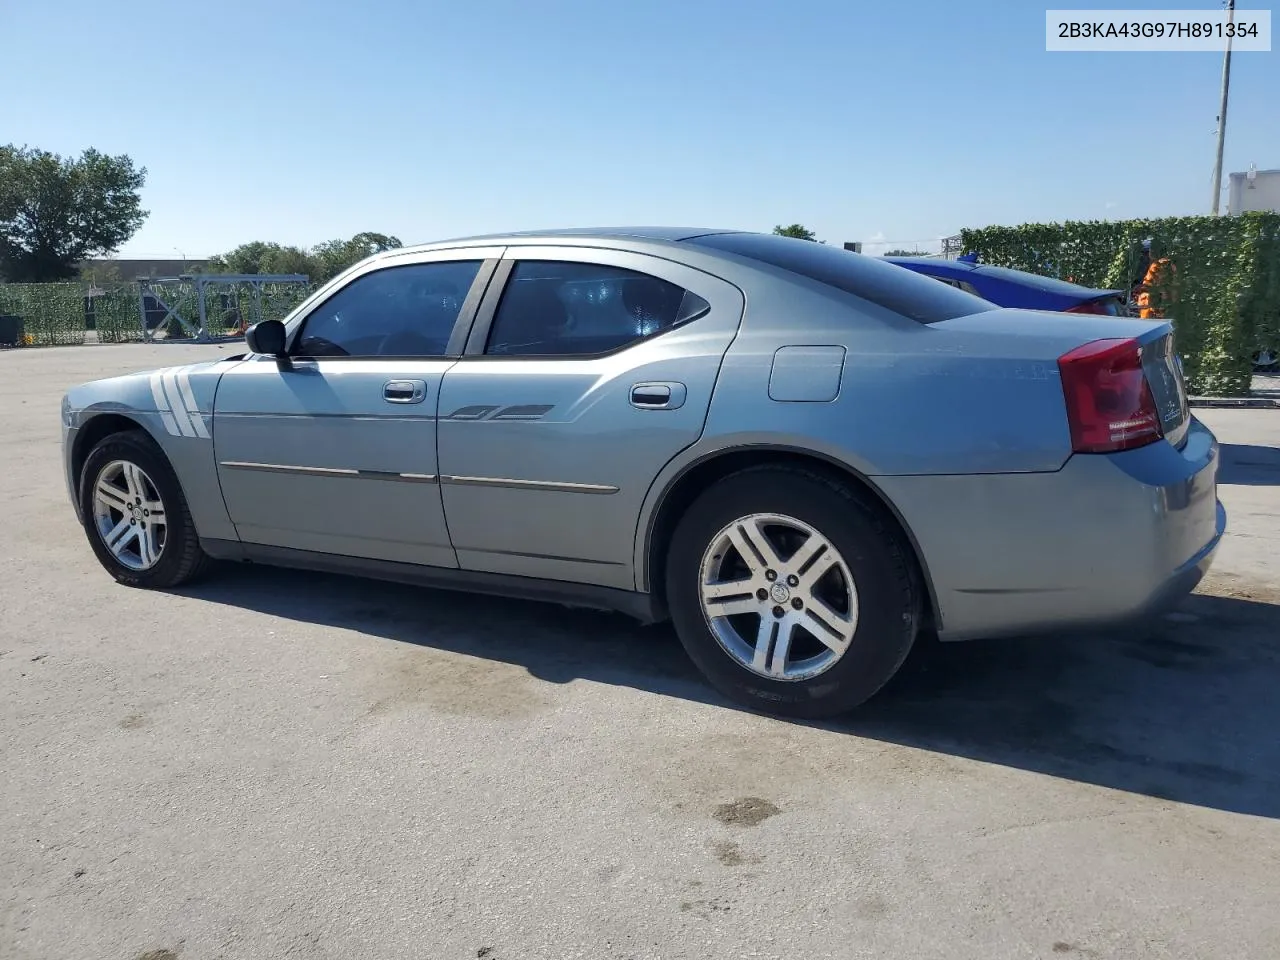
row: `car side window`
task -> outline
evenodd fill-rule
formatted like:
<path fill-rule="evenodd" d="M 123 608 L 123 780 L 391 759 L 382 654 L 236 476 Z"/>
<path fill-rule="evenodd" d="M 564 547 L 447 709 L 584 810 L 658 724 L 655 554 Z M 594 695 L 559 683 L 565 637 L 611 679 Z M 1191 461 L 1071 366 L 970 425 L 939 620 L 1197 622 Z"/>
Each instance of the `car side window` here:
<path fill-rule="evenodd" d="M 308 314 L 290 353 L 302 357 L 438 357 L 443 356 L 464 301 L 482 265 L 479 260 L 411 264 L 386 268 L 362 275 L 347 284 Z"/>
<path fill-rule="evenodd" d="M 623 268 L 579 262 L 519 261 L 508 279 L 491 326 L 485 350 L 488 355 L 529 356 L 591 356 L 611 352 L 689 322 L 709 312 L 711 306 L 699 296 L 665 280 Z"/>

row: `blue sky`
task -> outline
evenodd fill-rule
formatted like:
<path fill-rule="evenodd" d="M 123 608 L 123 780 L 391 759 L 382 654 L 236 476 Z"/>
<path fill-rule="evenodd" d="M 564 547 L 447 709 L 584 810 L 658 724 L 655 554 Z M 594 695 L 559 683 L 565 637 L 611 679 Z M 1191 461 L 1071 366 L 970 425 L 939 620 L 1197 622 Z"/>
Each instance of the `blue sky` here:
<path fill-rule="evenodd" d="M 1209 205 L 1222 56 L 1211 53 L 1046 53 L 1043 4 L 1012 0 L 793 0 L 767 3 L 720 0 L 367 0 L 363 3 L 221 0 L 215 3 L 0 0 L 0 40 L 7 83 L 0 101 L 0 138 L 69 154 L 88 146 L 132 156 L 150 171 L 143 201 L 151 216 L 122 255 L 202 257 L 256 238 L 305 245 L 369 230 L 395 234 L 407 243 L 496 230 L 591 224 L 675 223 L 760 229 L 799 220 L 830 242 L 883 240 L 908 245 L 984 224 L 1204 213 Z M 1280 167 L 1280 51 L 1235 56 L 1225 170 Z M 1214 9 L 1220 0 L 1126 0 L 1127 7 Z"/>

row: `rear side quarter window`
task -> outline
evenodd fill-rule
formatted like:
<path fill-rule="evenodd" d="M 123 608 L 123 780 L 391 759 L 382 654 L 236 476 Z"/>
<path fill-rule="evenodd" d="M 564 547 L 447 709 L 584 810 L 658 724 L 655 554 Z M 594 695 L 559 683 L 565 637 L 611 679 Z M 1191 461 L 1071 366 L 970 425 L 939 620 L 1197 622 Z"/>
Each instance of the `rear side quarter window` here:
<path fill-rule="evenodd" d="M 619 350 L 701 317 L 711 309 L 704 299 L 666 280 L 623 268 L 590 263 L 527 260 L 517 263 L 503 291 L 484 350 L 488 356 L 547 356 L 576 357 L 597 356 Z"/>

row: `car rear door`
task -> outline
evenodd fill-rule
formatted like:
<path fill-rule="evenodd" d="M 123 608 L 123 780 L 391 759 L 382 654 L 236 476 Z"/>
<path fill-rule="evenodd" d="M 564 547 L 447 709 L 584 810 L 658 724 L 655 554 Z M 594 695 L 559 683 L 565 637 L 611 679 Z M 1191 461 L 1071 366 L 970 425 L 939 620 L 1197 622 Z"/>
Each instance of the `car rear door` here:
<path fill-rule="evenodd" d="M 213 435 L 219 480 L 229 514 L 243 542 L 271 547 L 446 567 L 458 566 L 444 521 L 436 458 L 436 419 L 441 379 L 463 345 L 453 332 L 470 320 L 503 251 L 500 247 L 410 255 L 376 263 L 357 273 L 308 312 L 290 336 L 289 360 L 255 356 L 228 371 L 220 382 L 215 402 Z"/>
<path fill-rule="evenodd" d="M 664 465 L 701 435 L 722 358 L 738 328 L 745 303 L 739 290 L 724 280 L 670 260 L 634 252 L 567 246 L 509 247 L 479 311 L 463 356 L 444 376 L 440 394 L 439 447 L 442 498 L 452 540 L 463 569 L 634 588 L 633 550 L 639 513 L 649 485 Z"/>

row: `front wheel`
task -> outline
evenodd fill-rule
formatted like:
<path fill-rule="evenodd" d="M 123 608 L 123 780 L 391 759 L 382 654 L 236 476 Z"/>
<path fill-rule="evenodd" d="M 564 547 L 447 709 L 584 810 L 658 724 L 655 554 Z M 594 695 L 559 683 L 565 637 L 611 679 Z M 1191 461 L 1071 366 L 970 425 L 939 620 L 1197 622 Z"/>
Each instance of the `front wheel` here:
<path fill-rule="evenodd" d="M 852 709 L 874 695 L 902 665 L 914 641 L 923 605 L 905 542 L 879 511 L 850 489 L 818 474 L 785 465 L 745 469 L 715 484 L 692 504 L 675 530 L 667 563 L 667 598 L 677 633 L 690 656 L 717 689 L 740 703 L 774 714 L 808 718 L 829 717 Z"/>
<path fill-rule="evenodd" d="M 106 436 L 90 453 L 83 467 L 80 486 L 81 512 L 89 542 L 102 566 L 118 581 L 126 585 L 151 588 L 171 588 L 196 578 L 207 564 L 179 481 L 163 452 L 149 436 L 138 430 Z"/>

